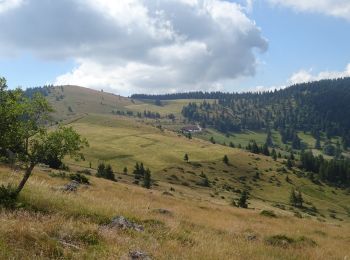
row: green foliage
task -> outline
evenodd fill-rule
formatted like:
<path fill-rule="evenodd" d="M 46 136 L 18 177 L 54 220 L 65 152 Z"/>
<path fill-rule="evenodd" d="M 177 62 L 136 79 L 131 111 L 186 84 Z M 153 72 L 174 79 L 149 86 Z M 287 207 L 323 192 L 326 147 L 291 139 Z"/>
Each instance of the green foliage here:
<path fill-rule="evenodd" d="M 226 154 L 225 156 L 224 154 L 223 161 L 226 165 L 229 165 L 229 160 Z"/>
<path fill-rule="evenodd" d="M 184 161 L 188 162 L 189 161 L 189 157 L 187 153 L 184 155 Z"/>
<path fill-rule="evenodd" d="M 88 144 L 87 140 L 83 138 L 71 127 L 60 127 L 55 131 L 49 133 L 45 132 L 39 134 L 38 138 L 36 138 L 32 141 L 37 149 L 37 161 L 42 162 L 48 165 L 53 168 L 58 168 L 62 165 L 62 161 L 65 156 L 68 155 L 73 158 L 78 159 L 84 159 L 84 155 L 78 151 L 89 145 Z"/>
<path fill-rule="evenodd" d="M 126 167 L 124 167 L 123 171 L 124 175 L 127 175 L 128 173 L 128 168 Z"/>
<path fill-rule="evenodd" d="M 197 181 L 197 185 L 204 187 L 210 187 L 211 185 L 209 180 L 207 176 L 202 172 L 200 176 L 200 177 L 203 179 L 198 182 Z"/>
<path fill-rule="evenodd" d="M 79 159 L 83 158 L 82 154 L 78 152 L 84 147 L 88 145 L 87 141 L 78 134 L 71 127 L 60 127 L 56 130 L 48 132 L 45 125 L 52 109 L 45 98 L 37 92 L 32 98 L 27 98 L 21 90 L 7 90 L 6 80 L 1 77 L 0 82 L 0 153 L 4 153 L 4 151 L 10 151 L 15 154 L 17 158 L 23 162 L 25 167 L 25 174 L 17 189 L 17 194 L 21 191 L 26 183 L 36 165 L 42 162 L 52 164 L 52 166 L 59 166 L 62 159 L 67 155 L 74 158 Z"/>
<path fill-rule="evenodd" d="M 299 191 L 295 191 L 294 187 L 293 189 L 292 187 L 289 200 L 292 206 L 293 205 L 295 207 L 301 208 L 303 207 L 303 203 L 304 201 L 302 195 L 303 194 Z"/>
<path fill-rule="evenodd" d="M 268 217 L 275 218 L 278 216 L 273 212 L 275 211 L 267 210 L 262 210 L 260 213 L 260 215 L 261 215 Z"/>
<path fill-rule="evenodd" d="M 1 207 L 8 208 L 15 208 L 18 194 L 17 194 L 15 186 L 9 185 L 6 187 L 3 185 L 1 185 L 0 188 L 0 209 Z"/>
<path fill-rule="evenodd" d="M 248 193 L 245 189 L 241 194 L 240 199 L 239 197 L 238 204 L 237 202 L 238 207 L 243 208 L 248 208 Z"/>
<path fill-rule="evenodd" d="M 298 246 L 296 247 L 304 246 L 308 246 L 313 247 L 317 245 L 317 243 L 313 240 L 304 236 L 302 236 L 296 239 L 289 237 L 285 235 L 275 235 L 267 237 L 265 241 L 269 244 L 273 246 L 276 246 L 286 248 L 290 246 Z"/>
<path fill-rule="evenodd" d="M 143 185 L 144 187 L 149 189 L 151 186 L 151 172 L 149 168 L 145 169 L 145 168 L 143 163 L 136 163 L 134 169 L 133 173 L 134 175 L 134 179 L 135 179 L 134 183 L 137 184 L 142 180 L 143 181 Z"/>
<path fill-rule="evenodd" d="M 116 181 L 116 179 L 112 168 L 111 165 L 107 165 L 103 163 L 100 163 L 98 166 L 96 177 L 102 178 L 114 181 Z"/>
<path fill-rule="evenodd" d="M 214 144 L 217 142 L 215 140 L 214 137 L 211 137 L 210 140 L 211 143 Z"/>
<path fill-rule="evenodd" d="M 149 169 L 145 170 L 145 172 L 143 182 L 143 187 L 147 188 L 148 189 L 152 188 L 151 187 L 151 173 Z"/>
<path fill-rule="evenodd" d="M 343 186 L 347 186 L 350 185 L 350 159 L 338 159 L 326 160 L 321 156 L 314 156 L 310 150 L 306 152 L 302 152 L 300 158 L 301 163 L 300 168 L 305 170 L 311 172 L 318 174 L 318 175 L 321 180 L 336 184 Z"/>
<path fill-rule="evenodd" d="M 69 178 L 72 180 L 74 180 L 81 184 L 88 184 L 86 185 L 90 184 L 89 179 L 85 176 L 79 173 L 75 173 L 77 174 L 70 174 Z"/>

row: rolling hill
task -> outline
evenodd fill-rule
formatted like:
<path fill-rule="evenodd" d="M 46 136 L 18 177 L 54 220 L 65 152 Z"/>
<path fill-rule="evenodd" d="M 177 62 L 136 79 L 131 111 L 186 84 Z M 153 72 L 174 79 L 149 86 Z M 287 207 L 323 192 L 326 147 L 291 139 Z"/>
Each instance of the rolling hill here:
<path fill-rule="evenodd" d="M 53 115 L 54 119 L 72 127 L 89 141 L 90 146 L 84 149 L 85 161 L 63 160 L 70 171 L 50 169 L 43 165 L 38 167 L 20 197 L 20 209 L 13 211 L 2 210 L 0 214 L 0 258 L 31 259 L 112 259 L 127 258 L 131 251 L 144 252 L 153 259 L 341 259 L 348 256 L 348 245 L 350 241 L 350 194 L 348 189 L 338 187 L 310 178 L 309 174 L 295 166 L 288 168 L 286 158 L 277 159 L 224 145 L 231 141 L 244 144 L 253 138 L 263 143 L 267 137 L 265 131 L 249 131 L 226 135 L 210 127 L 190 138 L 179 130 L 189 123 L 181 111 L 189 102 L 201 104 L 205 99 L 183 99 L 155 101 L 121 97 L 107 93 L 74 86 L 51 87 L 45 95 L 56 111 Z M 152 171 L 152 190 L 147 190 L 136 184 L 133 172 L 135 164 L 141 162 Z M 144 231 L 111 229 L 107 226 L 115 216 L 122 216 L 144 227 Z M 18 183 L 22 170 L 2 164 L 0 168 L 0 183 Z M 89 179 L 90 185 L 80 185 L 76 192 L 63 192 L 61 188 L 70 182 L 69 176 L 76 173 L 83 174 Z M 110 181 L 95 177 L 99 163 L 111 164 L 118 182 Z M 301 208 L 291 206 L 290 195 L 292 188 L 301 191 L 305 205 Z M 240 209 L 233 206 L 233 201 L 237 202 L 245 191 L 249 192 L 248 209 Z M 300 134 L 305 142 L 313 143 L 309 134 Z M 279 132 L 272 132 L 275 143 L 281 142 Z M 149 118 L 145 112 L 159 113 L 159 118 Z M 210 142 L 208 136 L 215 136 L 216 143 Z M 224 155 L 228 156 L 228 164 L 223 161 Z M 184 160 L 185 153 L 190 157 L 188 161 Z M 214 105 L 216 100 L 205 101 Z M 169 118 L 170 113 L 176 117 Z"/>

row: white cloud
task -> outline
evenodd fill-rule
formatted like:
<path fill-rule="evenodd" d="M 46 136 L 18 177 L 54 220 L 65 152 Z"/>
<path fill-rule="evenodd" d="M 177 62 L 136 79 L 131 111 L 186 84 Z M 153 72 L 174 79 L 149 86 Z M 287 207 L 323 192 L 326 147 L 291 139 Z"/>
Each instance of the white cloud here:
<path fill-rule="evenodd" d="M 292 8 L 297 11 L 309 12 L 325 14 L 331 16 L 342 18 L 350 20 L 350 0 L 267 0 L 272 4 L 284 6 Z"/>
<path fill-rule="evenodd" d="M 350 77 L 350 62 L 345 69 L 344 71 L 324 71 L 317 74 L 312 74 L 312 70 L 301 70 L 298 72 L 293 74 L 288 81 L 289 84 L 295 84 L 307 82 L 316 81 L 326 79 L 335 79 L 339 78 Z"/>
<path fill-rule="evenodd" d="M 36 0 L 26 0 L 21 4 L 0 14 L 0 21 L 2 33 L 0 40 L 0 55 L 15 53 L 29 52 L 43 59 L 73 59 L 77 65 L 74 70 L 58 77 L 55 83 L 83 85 L 94 88 L 108 88 L 128 94 L 134 92 L 159 92 L 191 90 L 195 88 L 210 89 L 221 85 L 223 81 L 254 75 L 257 64 L 255 50 L 265 51 L 268 45 L 254 21 L 250 20 L 245 13 L 246 8 L 236 3 L 220 0 L 125 0 L 121 1 L 109 0 L 62 0 L 58 1 Z M 14 0 L 10 2 L 22 2 Z"/>
<path fill-rule="evenodd" d="M 22 4 L 23 0 L 0 0 L 0 15 L 3 12 L 7 11 L 14 8 L 18 7 Z"/>

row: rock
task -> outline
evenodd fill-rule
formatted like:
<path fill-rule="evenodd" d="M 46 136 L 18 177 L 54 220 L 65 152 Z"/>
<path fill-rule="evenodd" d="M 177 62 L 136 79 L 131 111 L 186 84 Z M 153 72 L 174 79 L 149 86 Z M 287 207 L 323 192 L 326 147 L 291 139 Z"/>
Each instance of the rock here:
<path fill-rule="evenodd" d="M 63 186 L 62 190 L 68 192 L 76 192 L 80 184 L 76 181 L 74 180 L 72 181 L 64 186 Z"/>
<path fill-rule="evenodd" d="M 131 260 L 151 260 L 151 259 L 146 253 L 139 251 L 131 251 L 130 253 L 129 251 L 129 256 Z"/>
<path fill-rule="evenodd" d="M 166 209 L 158 208 L 159 209 L 154 209 L 153 212 L 166 215 L 173 215 L 171 211 Z"/>
<path fill-rule="evenodd" d="M 136 230 L 134 231 L 140 232 L 144 231 L 144 227 L 143 226 L 129 220 L 122 216 L 118 216 L 114 218 L 113 218 L 111 222 L 107 227 L 110 228 L 115 228 L 124 230 L 129 229 Z"/>
<path fill-rule="evenodd" d="M 246 238 L 248 241 L 253 241 L 257 240 L 257 236 L 253 234 L 249 234 L 251 235 L 247 235 Z"/>

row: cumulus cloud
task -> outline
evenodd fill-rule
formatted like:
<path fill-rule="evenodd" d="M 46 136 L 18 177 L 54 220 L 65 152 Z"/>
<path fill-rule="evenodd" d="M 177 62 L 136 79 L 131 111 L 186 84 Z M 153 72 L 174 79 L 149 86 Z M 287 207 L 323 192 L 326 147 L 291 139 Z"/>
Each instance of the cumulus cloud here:
<path fill-rule="evenodd" d="M 293 74 L 288 81 L 289 84 L 295 84 L 307 82 L 316 81 L 326 79 L 335 79 L 339 78 L 350 77 L 350 62 L 345 69 L 344 71 L 324 71 L 317 74 L 313 74 L 311 69 L 307 71 L 308 70 L 300 70 L 300 71 Z"/>
<path fill-rule="evenodd" d="M 274 4 L 288 7 L 292 8 L 297 11 L 303 11 L 317 13 L 325 14 L 331 16 L 342 18 L 346 19 L 350 21 L 350 0 L 267 0 L 271 3 Z"/>
<path fill-rule="evenodd" d="M 191 90 L 197 88 L 207 89 L 216 88 L 223 81 L 254 75 L 257 64 L 255 50 L 264 52 L 268 45 L 254 21 L 250 20 L 245 13 L 246 7 L 223 0 L 125 0 L 121 1 L 109 0 L 62 0 L 58 1 L 44 0 L 0 0 L 0 21 L 2 33 L 0 40 L 0 55 L 15 54 L 29 52 L 43 59 L 75 59 L 77 66 L 71 71 L 56 78 L 56 84 L 76 84 L 96 88 L 107 88 L 125 93 L 140 92 L 159 92 Z M 4 3 L 12 8 L 1 9 Z"/>
<path fill-rule="evenodd" d="M 3 12 L 10 10 L 10 9 L 18 7 L 22 2 L 24 0 L 0 0 L 0 15 Z"/>

